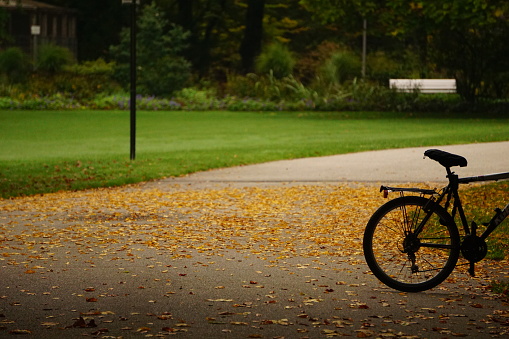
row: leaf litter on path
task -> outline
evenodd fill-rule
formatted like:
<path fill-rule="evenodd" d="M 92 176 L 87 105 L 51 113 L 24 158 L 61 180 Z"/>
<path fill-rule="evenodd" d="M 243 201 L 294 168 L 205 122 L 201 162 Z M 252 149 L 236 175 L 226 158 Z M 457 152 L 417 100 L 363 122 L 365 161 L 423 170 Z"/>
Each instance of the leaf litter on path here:
<path fill-rule="evenodd" d="M 5 284 L 0 291 L 0 333 L 36 333 L 43 330 L 56 337 L 67 337 L 72 330 L 90 335 L 119 336 L 131 333 L 148 336 L 173 334 L 192 337 L 204 330 L 211 337 L 230 334 L 236 337 L 291 338 L 352 336 L 361 337 L 427 337 L 462 336 L 474 333 L 478 336 L 501 336 L 508 333 L 507 307 L 486 289 L 492 271 L 507 275 L 507 262 L 482 262 L 477 279 L 471 279 L 459 267 L 446 283 L 431 291 L 418 294 L 400 294 L 381 285 L 371 276 L 362 258 L 362 231 L 370 215 L 384 202 L 374 187 L 357 184 L 331 185 L 281 185 L 262 187 L 223 187 L 212 189 L 147 189 L 140 185 L 120 188 L 58 193 L 0 201 L 0 263 Z M 37 314 L 34 320 L 28 314 Z"/>

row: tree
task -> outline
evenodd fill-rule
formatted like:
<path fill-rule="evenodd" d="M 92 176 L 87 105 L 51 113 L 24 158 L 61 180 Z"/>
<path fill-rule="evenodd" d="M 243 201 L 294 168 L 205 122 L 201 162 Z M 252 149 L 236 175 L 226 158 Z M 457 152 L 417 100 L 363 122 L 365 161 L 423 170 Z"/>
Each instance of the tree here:
<path fill-rule="evenodd" d="M 264 45 L 283 43 L 288 44 L 294 40 L 300 41 L 297 39 L 292 39 L 297 35 L 306 31 L 300 24 L 299 19 L 304 18 L 304 12 L 299 4 L 299 0 L 288 0 L 284 1 L 280 0 L 248 0 L 246 4 L 245 25 L 244 33 L 239 51 L 241 58 L 241 67 L 244 72 L 248 72 L 252 71 L 258 57 L 262 51 Z M 307 46 L 305 41 L 300 47 L 303 49 Z M 297 45 L 297 42 L 292 45 Z"/>
<path fill-rule="evenodd" d="M 8 36 L 7 30 L 8 18 L 8 14 L 7 12 L 4 8 L 0 8 L 0 46 L 4 45 L 5 42 L 10 40 L 12 38 Z"/>
<path fill-rule="evenodd" d="M 302 0 L 299 2 L 313 14 L 313 18 L 319 20 L 323 23 L 336 23 L 340 22 L 349 29 L 359 26 L 359 18 L 368 18 L 373 19 L 372 14 L 376 12 L 377 9 L 380 9 L 380 1 L 354 0 Z"/>
<path fill-rule="evenodd" d="M 508 69 L 508 45 L 506 41 L 509 33 L 509 3 L 504 0 L 483 0 L 413 1 L 402 0 L 380 1 L 357 0 L 353 1 L 341 0 L 300 0 L 313 13 L 313 17 L 320 19 L 324 23 L 333 23 L 353 33 L 357 30 L 351 25 L 358 20 L 358 15 L 367 17 L 371 28 L 370 33 L 378 32 L 392 39 L 392 45 L 398 42 L 402 44 L 398 49 L 400 55 L 407 49 L 417 50 L 421 60 L 421 76 L 428 76 L 430 72 L 441 72 L 445 75 L 456 77 L 458 81 L 458 91 L 465 98 L 472 101 L 484 92 L 486 87 L 501 88 L 501 77 L 495 75 Z"/>
<path fill-rule="evenodd" d="M 262 48 L 263 30 L 263 23 L 265 4 L 265 0 L 247 0 L 247 6 L 244 36 L 239 50 L 242 61 L 242 70 L 245 72 L 250 72 L 253 70 L 255 59 L 260 53 Z"/>
<path fill-rule="evenodd" d="M 169 24 L 156 5 L 153 3 L 144 7 L 138 20 L 137 39 L 138 91 L 142 94 L 164 96 L 170 96 L 173 92 L 182 88 L 190 78 L 190 63 L 180 55 L 186 46 L 187 33 L 179 26 Z M 118 64 L 117 77 L 124 84 L 129 84 L 129 58 L 130 32 L 127 28 L 121 32 L 121 41 L 119 45 L 110 47 L 111 54 L 116 57 Z"/>
<path fill-rule="evenodd" d="M 184 51 L 184 55 L 193 65 L 199 76 L 201 77 L 207 74 L 212 64 L 217 63 L 219 46 L 232 37 L 225 38 L 228 34 L 226 21 L 229 21 L 229 14 L 234 3 L 230 0 L 158 0 L 157 2 L 161 8 L 165 11 L 166 17 L 169 21 L 177 24 L 190 33 L 188 41 L 189 43 L 188 48 Z"/>
<path fill-rule="evenodd" d="M 312 13 L 314 18 L 325 24 L 334 24 L 337 29 L 339 34 L 343 35 L 343 42 L 353 50 L 358 50 L 362 48 L 363 59 L 362 68 L 362 73 L 364 76 L 366 67 L 365 61 L 367 50 L 367 44 L 366 39 L 368 35 L 372 38 L 378 36 L 384 36 L 384 28 L 386 8 L 379 3 L 382 1 L 354 0 L 301 0 L 300 3 Z M 359 41 L 362 36 L 362 43 Z"/>
<path fill-rule="evenodd" d="M 162 8 L 168 20 L 181 26 L 190 33 L 188 41 L 188 47 L 184 52 L 185 57 L 191 62 L 198 77 L 208 76 L 214 79 L 225 80 L 225 74 L 228 70 L 236 68 L 239 63 L 240 57 L 238 53 L 239 45 L 242 35 L 243 14 L 245 9 L 241 0 L 156 0 L 157 4 Z"/>
<path fill-rule="evenodd" d="M 507 76 L 509 68 L 507 36 L 509 36 L 509 4 L 503 0 L 456 0 L 443 5 L 432 3 L 423 8 L 436 27 L 432 39 L 434 50 L 433 57 L 437 64 L 447 69 L 449 73 L 457 79 L 458 92 L 466 99 L 474 102 L 479 96 L 490 95 L 503 96 L 503 92 L 488 93 L 490 88 L 500 88 L 501 74 Z M 506 90 L 505 95 L 509 94 Z"/>

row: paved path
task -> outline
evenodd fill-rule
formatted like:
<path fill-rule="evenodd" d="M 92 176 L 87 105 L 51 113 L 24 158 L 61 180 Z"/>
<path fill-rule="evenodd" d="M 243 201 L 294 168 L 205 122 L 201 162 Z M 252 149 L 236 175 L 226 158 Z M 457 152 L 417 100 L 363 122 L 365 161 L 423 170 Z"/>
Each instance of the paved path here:
<path fill-rule="evenodd" d="M 461 176 L 469 176 L 503 172 L 509 171 L 509 142 L 496 142 L 461 145 L 423 147 L 364 152 L 315 158 L 278 161 L 255 165 L 244 166 L 197 173 L 182 178 L 170 179 L 170 181 L 197 183 L 198 182 L 323 182 L 339 182 L 343 181 L 364 182 L 439 182 L 446 181 L 444 169 L 437 163 L 429 159 L 423 159 L 424 150 L 435 148 L 464 156 L 468 161 L 468 166 L 464 168 L 454 168 L 455 172 Z"/>
<path fill-rule="evenodd" d="M 360 248 L 363 226 L 373 209 L 384 201 L 371 187 L 363 190 L 339 181 L 370 182 L 441 181 L 444 174 L 440 165 L 421 156 L 426 147 L 277 162 L 211 171 L 129 187 L 49 195 L 0 201 L 0 338 L 9 338 L 21 333 L 33 338 L 137 338 L 150 337 L 205 338 L 303 338 L 360 337 L 451 338 L 461 336 L 476 338 L 505 337 L 509 332 L 509 313 L 506 302 L 490 292 L 488 286 L 494 275 L 509 277 L 508 262 L 485 262 L 479 268 L 479 278 L 468 278 L 463 267 L 456 270 L 448 281 L 433 290 L 415 294 L 399 293 L 380 284 L 370 273 L 364 262 Z M 508 171 L 509 142 L 488 144 L 439 147 L 468 157 L 469 167 L 456 170 L 461 175 Z"/>

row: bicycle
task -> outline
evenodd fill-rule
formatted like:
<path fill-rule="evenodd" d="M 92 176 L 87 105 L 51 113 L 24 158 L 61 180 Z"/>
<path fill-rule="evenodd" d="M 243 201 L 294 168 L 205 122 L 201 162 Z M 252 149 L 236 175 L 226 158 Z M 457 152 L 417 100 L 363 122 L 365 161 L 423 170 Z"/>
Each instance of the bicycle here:
<path fill-rule="evenodd" d="M 365 259 L 371 271 L 381 282 L 390 287 L 405 292 L 418 292 L 430 289 L 439 285 L 452 273 L 458 261 L 460 254 L 468 261 L 470 275 L 475 277 L 475 264 L 483 259 L 487 253 L 486 239 L 504 220 L 509 214 L 509 203 L 503 209 L 495 208 L 495 214 L 489 222 L 482 224 L 487 227 L 481 235 L 477 235 L 478 225 L 474 222 L 468 224 L 458 190 L 460 184 L 509 179 L 509 172 L 461 178 L 450 169 L 456 166 L 467 167 L 467 160 L 462 156 L 435 149 L 425 151 L 424 156 L 440 163 L 447 171 L 448 184 L 440 190 L 415 188 L 401 188 L 381 186 L 380 190 L 386 198 L 389 192 L 398 192 L 400 196 L 382 205 L 371 217 L 366 226 L 363 239 L 363 248 Z M 461 234 L 456 222 L 458 216 L 464 229 Z"/>

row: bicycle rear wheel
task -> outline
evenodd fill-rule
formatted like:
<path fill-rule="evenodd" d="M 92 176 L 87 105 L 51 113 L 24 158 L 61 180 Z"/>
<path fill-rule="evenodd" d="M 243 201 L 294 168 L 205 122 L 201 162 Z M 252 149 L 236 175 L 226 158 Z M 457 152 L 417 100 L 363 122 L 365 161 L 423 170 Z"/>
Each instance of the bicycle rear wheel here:
<path fill-rule="evenodd" d="M 430 200 L 417 196 L 407 196 L 394 199 L 381 206 L 373 215 L 366 226 L 363 241 L 363 247 L 365 259 L 372 272 L 381 282 L 394 289 L 407 292 L 417 292 L 430 289 L 438 285 L 446 279 L 455 267 L 460 253 L 460 242 L 458 230 L 452 217 L 443 207 L 435 205 L 431 212 L 424 208 Z M 416 228 L 429 216 L 422 229 L 417 235 Z"/>

